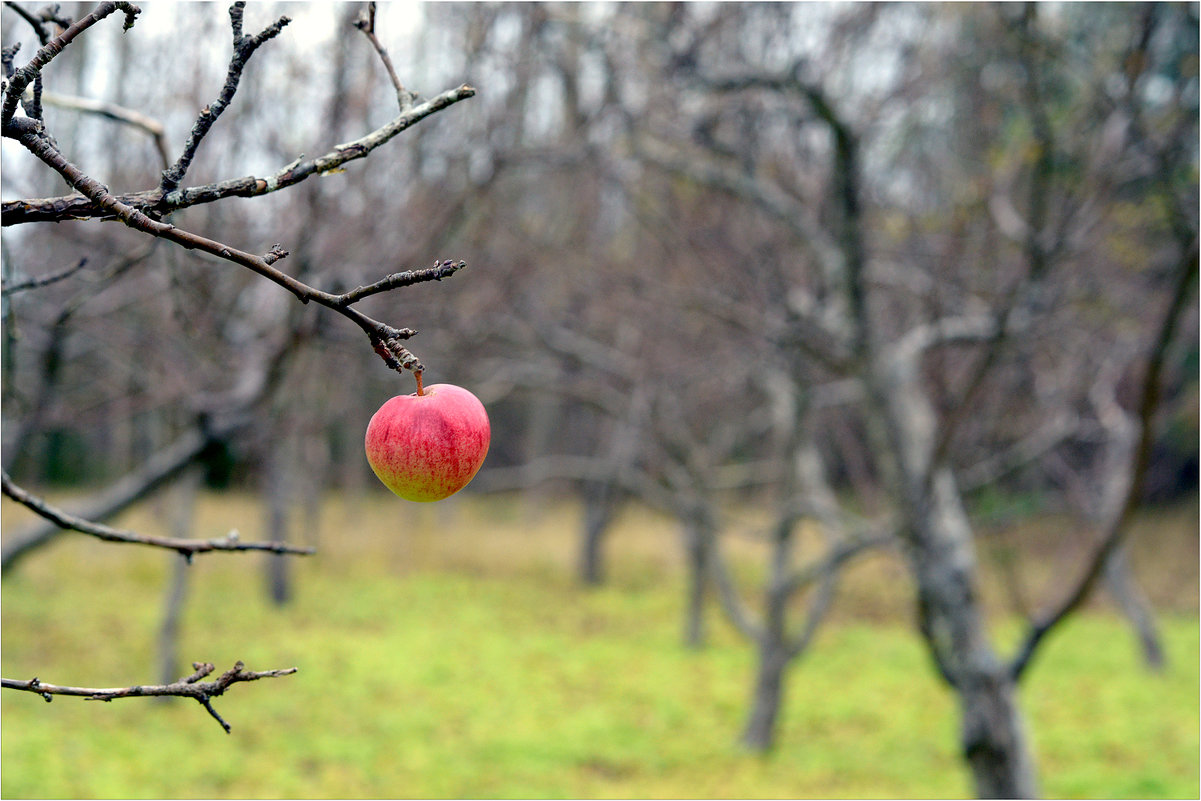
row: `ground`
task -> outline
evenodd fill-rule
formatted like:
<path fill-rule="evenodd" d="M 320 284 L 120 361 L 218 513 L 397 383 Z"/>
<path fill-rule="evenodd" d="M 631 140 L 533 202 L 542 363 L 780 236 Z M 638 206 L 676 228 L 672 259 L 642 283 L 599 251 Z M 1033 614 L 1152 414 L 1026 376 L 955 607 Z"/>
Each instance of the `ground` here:
<path fill-rule="evenodd" d="M 295 559 L 295 600 L 281 609 L 265 600 L 261 555 L 202 555 L 194 563 L 183 635 L 183 659 L 214 661 L 220 671 L 242 658 L 250 669 L 299 666 L 297 675 L 233 687 L 214 704 L 234 728 L 229 736 L 194 702 L 127 699 L 106 704 L 4 691 L 0 795 L 17 797 L 942 797 L 969 794 L 971 785 L 955 750 L 956 710 L 908 625 L 911 608 L 904 572 L 893 557 L 881 555 L 855 568 L 841 589 L 837 612 L 790 676 L 778 747 L 766 757 L 750 755 L 735 744 L 749 698 L 754 653 L 712 610 L 710 646 L 697 652 L 682 646 L 683 575 L 678 532 L 673 522 L 640 509 L 626 510 L 609 544 L 611 582 L 597 590 L 581 590 L 571 577 L 579 508 L 555 501 L 468 497 L 419 506 L 374 493 L 324 504 L 318 557 Z M 1197 503 L 1142 519 L 1133 543 L 1132 560 L 1159 611 L 1170 662 L 1162 675 L 1145 670 L 1129 628 L 1102 599 L 1053 637 L 1021 688 L 1044 791 L 1051 797 L 1198 797 Z M 68 535 L 3 581 L 3 675 L 96 687 L 153 682 L 156 636 L 174 555 Z M 997 615 L 1002 648 L 1019 629 L 1012 608 L 1054 593 L 1077 534 L 1051 517 L 1035 524 L 986 534 L 981 553 L 992 566 L 999 551 L 1033 563 L 1016 594 L 991 568 L 984 587 Z M 196 536 L 217 536 L 236 526 L 250 539 L 264 514 L 248 495 L 208 495 L 199 504 Z M 751 512 L 744 533 L 728 542 L 749 595 L 762 557 Z M 166 510 L 151 504 L 120 522 L 150 534 Z M 20 526 L 22 513 L 4 504 L 4 531 Z"/>

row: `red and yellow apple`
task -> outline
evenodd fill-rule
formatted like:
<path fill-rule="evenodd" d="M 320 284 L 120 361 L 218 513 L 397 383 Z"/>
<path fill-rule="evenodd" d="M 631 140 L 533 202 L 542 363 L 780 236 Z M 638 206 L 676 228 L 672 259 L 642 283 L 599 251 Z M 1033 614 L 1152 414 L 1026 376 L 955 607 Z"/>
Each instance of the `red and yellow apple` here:
<path fill-rule="evenodd" d="M 395 396 L 383 404 L 370 420 L 365 437 L 366 457 L 373 471 L 383 484 L 400 497 L 411 501 L 428 502 L 444 499 L 465 487 L 480 469 L 490 445 L 490 424 L 483 404 L 468 390 L 449 384 L 437 384 L 422 388 L 420 381 L 417 393 Z"/>

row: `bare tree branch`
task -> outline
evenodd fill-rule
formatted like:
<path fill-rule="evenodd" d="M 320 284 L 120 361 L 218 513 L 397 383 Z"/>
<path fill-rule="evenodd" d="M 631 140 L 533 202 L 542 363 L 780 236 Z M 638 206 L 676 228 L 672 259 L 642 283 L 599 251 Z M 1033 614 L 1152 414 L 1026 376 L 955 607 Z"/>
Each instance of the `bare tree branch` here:
<path fill-rule="evenodd" d="M 4 495 L 21 504 L 60 527 L 91 535 L 107 542 L 138 544 L 174 550 L 190 560 L 194 554 L 215 551 L 265 551 L 282 554 L 311 555 L 316 549 L 275 542 L 240 542 L 235 530 L 224 538 L 205 540 L 146 536 L 96 523 L 64 511 L 13 483 L 7 472 L 0 471 L 0 482 Z"/>
<path fill-rule="evenodd" d="M 182 181 L 201 143 L 217 119 L 229 105 L 235 95 L 240 79 L 249 59 L 262 44 L 278 35 L 291 20 L 285 15 L 255 36 L 242 35 L 242 24 L 245 2 L 233 3 L 229 10 L 233 32 L 234 53 L 230 62 L 225 83 L 217 99 L 211 104 L 202 109 L 195 122 L 183 151 L 175 163 L 163 172 L 160 188 L 163 195 L 176 189 Z"/>
<path fill-rule="evenodd" d="M 1032 624 L 1010 664 L 1010 672 L 1015 681 L 1023 675 L 1038 647 L 1048 633 L 1084 603 L 1101 576 L 1111 556 L 1123 541 L 1130 519 L 1138 505 L 1154 437 L 1153 416 L 1158 406 L 1161 376 L 1167 352 L 1188 301 L 1192 296 L 1192 286 L 1198 275 L 1198 255 L 1197 242 L 1194 238 L 1177 271 L 1177 282 L 1170 302 L 1162 317 L 1155 339 L 1148 353 L 1137 412 L 1138 440 L 1132 454 L 1123 495 L 1115 505 L 1100 541 L 1081 576 L 1058 606 L 1050 610 Z"/>
<path fill-rule="evenodd" d="M 9 285 L 0 283 L 3 293 L 10 294 L 41 288 L 65 279 L 80 271 L 87 263 L 86 256 L 73 266 L 49 275 Z"/>
<path fill-rule="evenodd" d="M 347 306 L 371 295 L 423 282 L 438 281 L 450 276 L 466 266 L 466 262 L 445 260 L 437 263 L 431 268 L 405 271 L 389 275 L 374 284 L 359 287 L 336 297 L 341 304 Z"/>
<path fill-rule="evenodd" d="M 42 45 L 47 44 L 51 37 L 44 24 L 47 20 L 33 14 L 24 8 L 19 4 L 10 0 L 6 0 L 4 5 L 13 10 L 27 22 L 31 26 Z"/>
<path fill-rule="evenodd" d="M 30 124 L 28 120 L 15 120 L 5 131 L 5 135 L 16 139 L 41 160 L 57 172 L 70 184 L 102 207 L 110 210 L 126 225 L 149 235 L 169 240 L 185 248 L 199 250 L 245 267 L 287 289 L 304 303 L 312 301 L 338 312 L 358 325 L 366 334 L 389 368 L 399 371 L 406 369 L 420 375 L 425 367 L 399 343 L 415 334 L 411 329 L 398 329 L 373 319 L 350 306 L 361 296 L 334 295 L 314 288 L 274 268 L 273 264 L 289 254 L 277 244 L 262 256 L 249 253 L 151 218 L 142 212 L 121 202 L 104 187 L 67 160 L 52 141 L 41 129 L 40 123 Z M 461 265 L 446 274 L 459 270 Z"/>
<path fill-rule="evenodd" d="M 0 108 L 0 126 L 7 127 L 13 119 L 19 102 L 28 84 L 39 77 L 42 69 L 81 33 L 99 21 L 120 9 L 125 15 L 124 30 L 130 30 L 140 12 L 140 8 L 122 0 L 101 2 L 94 10 L 44 45 L 25 66 L 17 69 L 10 80 L 6 90 L 3 104 Z M 40 120 L 40 108 L 31 109 L 30 118 Z"/>
<path fill-rule="evenodd" d="M 170 696 L 192 698 L 198 701 L 221 726 L 227 733 L 231 733 L 231 726 L 216 712 L 211 703 L 212 698 L 220 696 L 233 684 L 290 675 L 299 671 L 296 667 L 263 671 L 247 671 L 241 660 L 213 681 L 200 681 L 216 669 L 212 663 L 192 663 L 196 672 L 171 684 L 159 685 L 141 685 L 119 688 L 90 688 L 56 685 L 43 682 L 36 678 L 26 681 L 3 678 L 0 682 L 2 688 L 37 693 L 49 703 L 55 695 L 82 697 L 88 700 L 112 701 L 117 698 Z"/>
<path fill-rule="evenodd" d="M 381 127 L 353 141 L 338 145 L 331 151 L 312 159 L 298 159 L 267 177 L 248 176 L 195 187 L 186 187 L 164 194 L 160 188 L 116 196 L 118 202 L 144 212 L 161 216 L 180 209 L 233 197 L 256 197 L 287 188 L 312 176 L 336 171 L 348 162 L 365 157 L 400 133 L 426 118 L 452 105 L 475 95 L 476 89 L 463 84 L 409 108 Z M 61 197 L 7 201 L 0 205 L 0 225 L 5 226 L 35 222 L 55 222 L 63 220 L 116 217 L 115 212 L 81 193 Z"/>
<path fill-rule="evenodd" d="M 172 479 L 204 453 L 210 441 L 210 437 L 200 430 L 192 430 L 145 461 L 140 468 L 99 493 L 84 507 L 78 510 L 73 516 L 95 521 L 108 519 L 146 496 Z M 49 522 L 30 530 L 6 536 L 3 549 L 0 553 L 0 570 L 6 573 L 23 557 L 49 542 L 64 531 L 56 523 Z"/>
<path fill-rule="evenodd" d="M 822 575 L 821 583 L 809 606 L 803 626 L 791 640 L 786 635 L 783 644 L 788 659 L 795 659 L 807 649 L 831 605 L 834 599 L 838 581 L 842 572 L 836 567 Z"/>
<path fill-rule="evenodd" d="M 845 563 L 866 552 L 880 548 L 886 548 L 896 545 L 897 539 L 894 533 L 889 533 L 857 538 L 834 547 L 829 550 L 823 558 L 792 574 L 780 590 L 786 594 L 792 594 L 833 572 L 837 572 Z"/>
<path fill-rule="evenodd" d="M 369 2 L 363 13 L 354 23 L 356 28 L 363 32 L 378 54 L 388 74 L 390 80 L 395 90 L 400 111 L 404 112 L 417 99 L 417 94 L 408 90 L 402 85 L 386 50 L 382 45 L 375 33 L 376 2 Z"/>
<path fill-rule="evenodd" d="M 762 644 L 766 637 L 766 632 L 762 627 L 755 624 L 736 588 L 717 540 L 714 538 L 709 563 L 714 581 L 718 591 L 718 597 L 727 617 L 737 630 L 753 642 Z"/>
<path fill-rule="evenodd" d="M 89 98 L 64 95 L 44 91 L 42 98 L 45 104 L 61 108 L 95 114 L 120 123 L 128 125 L 143 131 L 151 136 L 164 169 L 170 164 L 164 126 L 161 122 L 137 111 L 114 104 Z"/>

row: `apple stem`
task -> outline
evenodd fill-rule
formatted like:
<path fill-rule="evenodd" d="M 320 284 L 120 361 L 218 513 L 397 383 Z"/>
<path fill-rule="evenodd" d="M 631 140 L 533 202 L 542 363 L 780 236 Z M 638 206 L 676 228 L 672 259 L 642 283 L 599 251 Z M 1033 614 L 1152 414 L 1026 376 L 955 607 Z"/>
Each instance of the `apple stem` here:
<path fill-rule="evenodd" d="M 418 370 L 414 372 L 417 387 L 416 396 L 423 396 L 424 394 L 422 371 Z"/>

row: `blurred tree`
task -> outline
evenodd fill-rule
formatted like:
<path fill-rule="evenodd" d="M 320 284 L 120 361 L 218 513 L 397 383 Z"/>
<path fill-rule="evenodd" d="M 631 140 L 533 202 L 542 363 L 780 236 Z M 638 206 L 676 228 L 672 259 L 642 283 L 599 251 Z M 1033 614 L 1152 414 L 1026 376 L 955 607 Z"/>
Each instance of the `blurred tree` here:
<path fill-rule="evenodd" d="M 682 517 L 695 577 L 717 576 L 724 608 L 761 651 L 745 742 L 769 746 L 786 666 L 810 642 L 841 565 L 873 544 L 895 545 L 912 577 L 918 630 L 939 672 L 960 700 L 962 749 L 980 795 L 1032 795 L 1038 784 L 1014 688 L 1045 635 L 1082 603 L 1108 571 L 1138 619 L 1119 548 L 1146 469 L 1163 375 L 1196 347 L 1189 331 L 1196 264 L 1196 14 L 1193 6 L 1001 7 L 650 4 L 637 7 L 443 6 L 430 24 L 478 40 L 462 69 L 500 78 L 476 131 L 479 172 L 459 178 L 464 242 L 485 238 L 496 284 L 473 286 L 486 300 L 468 307 L 477 331 L 506 332 L 478 369 L 506 393 L 556 391 L 588 416 L 559 409 L 554 454 L 527 448 L 525 476 L 608 481 Z M 976 532 L 988 493 L 1017 501 L 987 514 L 1010 514 L 1034 494 L 1042 508 L 1074 509 L 1093 540 L 1079 575 L 1042 590 L 1047 610 L 1031 617 L 1025 644 L 1008 657 L 993 648 L 978 580 Z M 750 617 L 712 544 L 726 528 L 730 487 L 772 510 L 763 618 Z M 638 450 L 611 467 L 623 421 L 636 423 Z M 814 587 L 801 625 L 784 625 L 802 590 Z M 597 514 L 584 529 L 582 553 L 597 549 Z M 826 541 L 825 550 L 797 547 L 810 530 Z M 648 411 L 631 416 L 636 388 Z"/>
<path fill-rule="evenodd" d="M 803 363 L 797 387 L 822 381 L 816 367 L 855 382 L 863 398 L 869 452 L 915 584 L 919 628 L 940 673 L 960 698 L 963 749 L 981 796 L 1027 796 L 1036 793 L 1033 765 L 1013 691 L 1041 638 L 1081 603 L 1119 542 L 1143 476 L 1164 356 L 1190 298 L 1196 267 L 1195 184 L 1196 72 L 1181 71 L 1175 108 L 1161 108 L 1171 142 L 1128 135 L 1124 142 L 1098 142 L 1078 120 L 1092 114 L 1129 58 L 1129 43 L 1155 39 L 1145 26 L 1178 26 L 1154 15 L 1126 19 L 1128 39 L 1112 40 L 1114 19 L 1095 27 L 1072 15 L 1043 24 L 1032 7 L 971 16 L 966 26 L 973 53 L 1005 76 L 998 102 L 1008 119 L 967 144 L 973 150 L 990 141 L 998 171 L 986 179 L 995 225 L 1016 249 L 991 275 L 961 269 L 976 261 L 969 228 L 948 240 L 958 254 L 940 263 L 934 219 L 969 220 L 974 198 L 963 198 L 954 143 L 941 142 L 943 186 L 906 185 L 904 170 L 874 163 L 897 130 L 885 114 L 894 91 L 913 116 L 940 112 L 954 120 L 966 115 L 946 105 L 965 95 L 943 92 L 905 43 L 878 31 L 879 9 L 859 8 L 839 19 L 827 59 L 853 58 L 872 41 L 895 48 L 902 77 L 911 60 L 921 76 L 888 84 L 881 97 L 858 97 L 851 68 L 841 73 L 815 55 L 773 69 L 751 57 L 728 64 L 720 30 L 745 44 L 765 38 L 748 52 L 765 54 L 778 26 L 755 24 L 747 13 L 731 14 L 693 36 L 680 19 L 648 39 L 668 42 L 682 26 L 679 91 L 701 93 L 692 149 L 679 155 L 654 140 L 646 149 L 652 161 L 683 177 L 727 193 L 783 220 L 813 255 L 800 260 L 813 268 L 810 277 L 781 277 L 779 293 Z M 1101 535 L 1065 599 L 1031 620 L 1027 639 L 1010 660 L 998 657 L 990 643 L 977 587 L 972 530 L 959 478 L 963 458 L 995 445 L 981 438 L 1009 434 L 1016 410 L 1044 420 L 1071 414 L 1092 397 L 1103 442 L 1115 449 L 1092 463 L 1102 490 L 1089 504 L 1089 521 Z M 1115 352 L 1111 335 L 1099 330 L 1075 296 L 1073 263 L 1107 263 L 1090 236 L 1119 205 L 1120 193 L 1138 190 L 1146 200 L 1163 208 L 1153 271 L 1121 337 L 1135 345 Z M 1072 373 L 1072 383 L 1056 381 L 1057 395 L 1017 395 L 993 383 L 1015 355 L 1035 371 L 1057 337 L 1077 347 L 1063 355 L 1076 361 L 1117 360 L 1119 372 L 1142 382 L 1132 413 L 1113 401 L 1105 372 Z M 774 160 L 773 114 L 795 124 L 808 157 Z M 1119 314 L 1125 277 L 1093 268 L 1095 297 Z M 930 229 L 914 256 L 893 249 L 889 216 L 910 236 Z M 1124 176 L 1112 170 L 1114 160 L 1154 152 L 1148 172 Z M 981 404 L 988 389 L 1009 415 L 982 413 Z M 936 354 L 966 345 L 972 357 L 965 363 Z M 930 9 L 893 10 L 899 28 L 912 13 L 924 18 Z M 1131 85 L 1129 115 L 1147 114 Z M 765 121 L 753 132 L 737 123 L 750 115 Z M 755 695 L 772 706 L 773 682 Z M 1180 53 L 1165 45 L 1157 57 L 1178 60 Z M 790 163 L 802 169 L 795 179 L 786 172 Z M 1064 51 L 1080 46 L 1077 62 Z"/>

